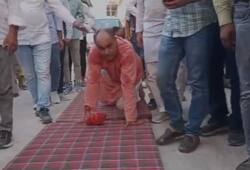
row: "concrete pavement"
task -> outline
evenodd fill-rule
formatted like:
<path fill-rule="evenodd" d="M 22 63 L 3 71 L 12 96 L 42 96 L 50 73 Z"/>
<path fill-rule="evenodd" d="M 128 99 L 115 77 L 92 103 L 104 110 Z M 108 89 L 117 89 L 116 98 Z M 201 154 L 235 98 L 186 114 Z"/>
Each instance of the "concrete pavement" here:
<path fill-rule="evenodd" d="M 20 96 L 17 98 L 15 98 L 14 105 L 14 123 L 13 136 L 14 146 L 10 148 L 4 150 L 0 150 L 0 169 L 3 169 L 9 161 L 10 161 L 29 143 L 42 129 L 45 125 L 41 123 L 39 118 L 35 116 L 33 109 L 32 100 L 29 92 L 27 90 L 25 91 L 20 91 Z M 69 100 L 70 101 L 65 101 L 60 104 L 56 105 L 51 106 L 51 115 L 54 119 L 64 110 L 65 110 L 72 100 Z M 73 93 L 66 97 L 72 99 L 76 96 L 76 93 Z"/>
<path fill-rule="evenodd" d="M 201 137 L 201 144 L 198 149 L 194 152 L 189 154 L 183 154 L 178 151 L 179 142 L 175 143 L 165 146 L 160 146 L 159 149 L 163 164 L 166 170 L 234 170 L 240 162 L 244 161 L 247 157 L 246 146 L 238 147 L 232 147 L 228 146 L 227 139 L 227 134 L 206 138 Z M 166 122 L 157 125 L 153 125 L 153 129 L 155 134 L 155 137 L 159 137 L 164 131 L 168 125 L 168 122 Z M 187 90 L 185 94 L 188 100 L 182 103 L 184 112 L 184 118 L 187 119 L 187 114 L 191 99 L 190 95 Z M 230 91 L 226 89 L 226 93 L 228 98 L 228 104 L 229 102 L 229 97 Z M 203 122 L 205 123 L 208 118 Z"/>

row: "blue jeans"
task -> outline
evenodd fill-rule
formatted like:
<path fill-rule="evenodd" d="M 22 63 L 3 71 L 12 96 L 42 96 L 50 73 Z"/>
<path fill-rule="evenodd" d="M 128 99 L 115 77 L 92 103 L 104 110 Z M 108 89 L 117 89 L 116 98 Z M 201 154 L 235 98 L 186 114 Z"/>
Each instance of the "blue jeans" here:
<path fill-rule="evenodd" d="M 58 90 L 59 88 L 60 79 L 61 75 L 61 60 L 59 43 L 54 43 L 56 44 L 52 44 L 51 59 L 50 69 L 51 71 L 51 91 L 54 92 Z"/>
<path fill-rule="evenodd" d="M 170 125 L 175 129 L 180 131 L 185 130 L 186 134 L 191 134 L 198 135 L 200 131 L 200 126 L 204 118 L 208 112 L 208 63 L 212 46 L 211 36 L 214 36 L 216 28 L 216 24 L 211 24 L 192 36 L 180 38 L 176 38 L 163 36 L 161 42 L 159 54 L 158 84 L 161 92 L 162 97 L 164 101 L 165 107 L 167 111 L 170 115 L 171 121 Z M 185 128 L 182 113 L 182 109 L 180 101 L 178 95 L 175 83 L 180 62 L 185 55 L 186 58 L 189 84 L 192 89 L 192 97 L 191 104 L 189 112 L 189 122 Z"/>
<path fill-rule="evenodd" d="M 239 2 L 235 4 L 234 16 L 236 28 L 236 60 L 238 68 L 240 82 L 241 96 L 240 94 L 242 116 L 243 126 L 245 133 L 247 148 L 247 150 L 250 157 L 250 74 L 249 76 L 250 68 L 250 33 L 249 35 L 250 29 L 250 7 L 249 3 L 248 3 Z"/>
<path fill-rule="evenodd" d="M 41 108 L 48 108 L 50 105 L 50 91 L 51 87 L 50 72 L 51 50 L 51 45 L 48 41 L 48 43 L 41 44 L 32 46 L 28 45 L 20 45 L 17 51 L 17 55 L 22 66 L 24 70 L 26 80 L 33 99 L 34 104 L 36 104 L 38 110 Z"/>

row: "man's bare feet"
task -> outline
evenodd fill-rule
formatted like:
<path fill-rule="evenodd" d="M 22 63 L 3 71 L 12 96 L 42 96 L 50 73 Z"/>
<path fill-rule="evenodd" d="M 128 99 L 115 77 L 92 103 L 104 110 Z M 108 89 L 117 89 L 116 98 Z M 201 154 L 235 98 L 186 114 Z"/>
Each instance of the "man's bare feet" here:
<path fill-rule="evenodd" d="M 130 122 L 126 122 L 125 127 L 134 126 L 138 126 L 143 124 L 147 122 L 147 120 L 143 119 L 139 119 L 141 120 L 138 120 Z"/>

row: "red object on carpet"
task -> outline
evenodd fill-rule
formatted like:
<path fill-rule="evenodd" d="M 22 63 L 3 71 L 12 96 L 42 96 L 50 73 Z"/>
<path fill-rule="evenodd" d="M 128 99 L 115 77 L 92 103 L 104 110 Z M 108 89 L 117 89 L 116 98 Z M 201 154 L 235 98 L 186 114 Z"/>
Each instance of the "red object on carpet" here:
<path fill-rule="evenodd" d="M 151 125 L 149 121 L 139 126 L 124 127 L 125 120 L 111 118 L 106 120 L 102 126 L 88 126 L 83 123 L 78 123 L 79 117 L 83 115 L 83 104 L 81 99 L 81 95 L 79 95 L 59 118 L 58 121 L 48 125 L 7 165 L 3 170 L 77 170 L 75 169 L 84 170 L 163 170 L 162 163 L 159 154 L 158 148 L 155 143 Z M 101 111 L 109 114 L 116 109 L 109 108 L 109 110 L 102 109 Z M 142 110 L 148 107 L 141 107 L 139 111 L 144 114 L 149 112 L 146 110 Z"/>
<path fill-rule="evenodd" d="M 106 113 L 98 112 L 94 114 L 91 114 L 86 120 L 86 124 L 89 125 L 103 125 L 106 119 L 106 115 L 107 117 Z"/>

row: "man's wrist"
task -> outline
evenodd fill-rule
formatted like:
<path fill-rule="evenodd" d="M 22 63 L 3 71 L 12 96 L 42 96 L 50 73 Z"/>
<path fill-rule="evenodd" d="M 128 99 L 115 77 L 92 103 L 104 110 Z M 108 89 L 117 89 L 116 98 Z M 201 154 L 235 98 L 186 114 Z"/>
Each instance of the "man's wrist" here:
<path fill-rule="evenodd" d="M 229 25 L 233 25 L 233 22 L 229 20 L 227 21 L 226 21 L 220 24 L 220 26 L 221 28 Z"/>
<path fill-rule="evenodd" d="M 91 111 L 91 107 L 87 105 L 84 106 L 85 112 L 90 112 Z"/>
<path fill-rule="evenodd" d="M 223 25 L 220 26 L 221 30 L 222 29 L 228 26 L 232 26 L 234 24 L 232 22 L 230 23 L 230 22 Z"/>
<path fill-rule="evenodd" d="M 17 35 L 18 31 L 18 29 L 19 27 L 14 25 L 10 25 L 9 28 L 9 33 L 16 35 Z"/>

